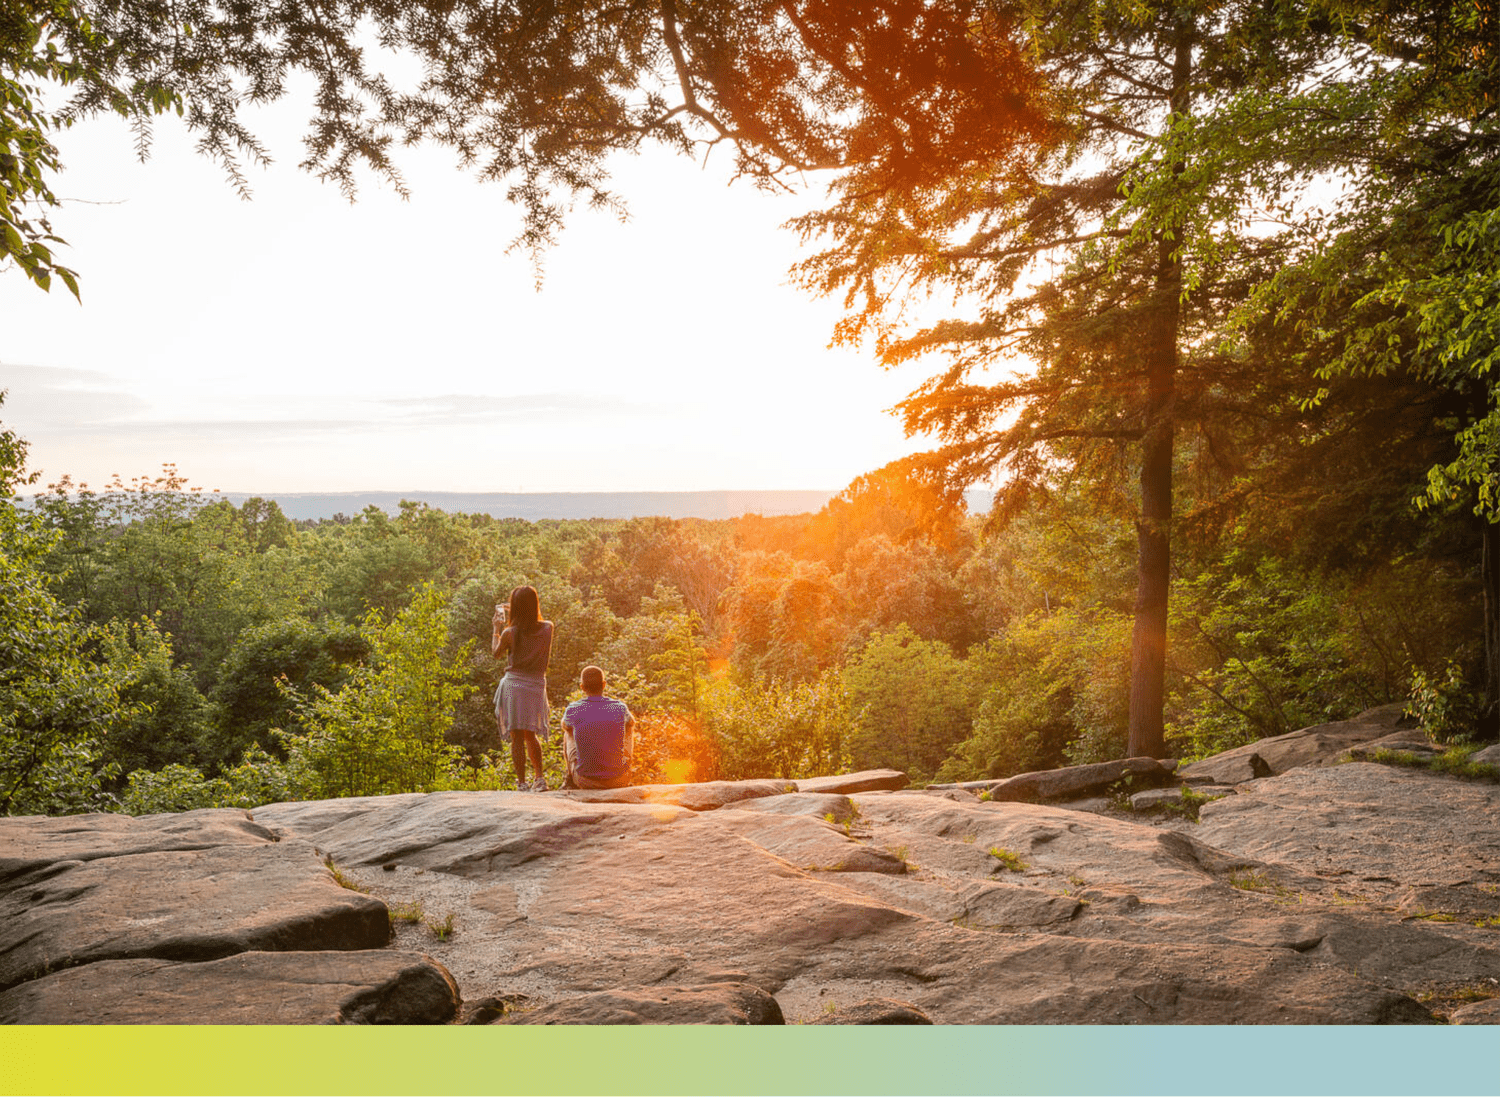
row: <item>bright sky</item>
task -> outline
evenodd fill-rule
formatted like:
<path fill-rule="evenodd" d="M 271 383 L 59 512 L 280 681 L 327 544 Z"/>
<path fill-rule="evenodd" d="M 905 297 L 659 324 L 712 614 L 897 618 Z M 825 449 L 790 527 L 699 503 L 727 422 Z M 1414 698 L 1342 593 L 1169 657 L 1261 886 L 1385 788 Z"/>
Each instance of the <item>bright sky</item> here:
<path fill-rule="evenodd" d="M 10 390 L 0 417 L 31 444 L 31 468 L 100 486 L 112 475 L 153 475 L 169 460 L 195 485 L 234 491 L 456 490 L 463 491 L 580 491 L 840 488 L 856 476 L 921 447 L 885 411 L 922 381 L 922 369 L 886 373 L 864 352 L 826 349 L 839 303 L 811 298 L 786 280 L 800 246 L 780 224 L 822 195 L 769 196 L 729 180 L 727 154 L 706 167 L 661 151 L 619 161 L 615 179 L 630 205 L 630 221 L 579 209 L 546 261 L 546 282 L 537 294 L 528 257 L 504 252 L 520 221 L 499 186 L 474 182 L 444 149 L 406 150 L 401 160 L 413 198 L 405 203 L 375 179 L 364 181 L 357 205 L 294 166 L 302 156 L 297 106 L 278 106 L 259 128 L 278 161 L 270 170 L 249 170 L 254 200 L 242 201 L 174 119 L 162 120 L 150 161 L 135 162 L 130 131 L 114 118 L 76 127 L 58 140 L 66 169 L 53 189 L 66 201 L 52 225 L 71 244 L 59 258 L 82 273 L 82 307 L 61 286 L 44 295 L 12 267 L 0 272 L 0 386 Z"/>

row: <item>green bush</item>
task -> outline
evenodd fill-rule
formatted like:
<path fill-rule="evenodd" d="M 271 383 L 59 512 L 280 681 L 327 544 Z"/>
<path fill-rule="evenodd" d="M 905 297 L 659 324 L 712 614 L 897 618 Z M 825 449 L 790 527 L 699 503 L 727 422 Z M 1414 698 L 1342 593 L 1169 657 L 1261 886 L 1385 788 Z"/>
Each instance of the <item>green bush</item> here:
<path fill-rule="evenodd" d="M 1409 699 L 1406 714 L 1416 718 L 1422 730 L 1436 742 L 1447 743 L 1472 737 L 1477 729 L 1480 698 L 1466 683 L 1463 672 L 1456 662 L 1448 661 L 1440 677 L 1429 674 L 1419 667 L 1413 669 Z"/>
<path fill-rule="evenodd" d="M 388 621 L 378 608 L 367 613 L 361 630 L 373 652 L 368 661 L 355 667 L 339 693 L 315 684 L 310 695 L 285 685 L 303 731 L 283 735 L 291 784 L 301 798 L 356 796 L 429 790 L 456 776 L 464 751 L 445 742 L 455 706 L 471 689 L 467 671 L 468 647 L 446 655 L 447 623 L 445 599 L 429 584 Z"/>
<path fill-rule="evenodd" d="M 701 729 L 716 758 L 717 776 L 723 779 L 781 778 L 793 779 L 846 771 L 850 765 L 845 733 L 849 718 L 849 699 L 842 680 L 836 672 L 826 672 L 811 682 L 790 683 L 765 678 L 745 687 L 723 679 L 707 684 L 701 704 Z"/>

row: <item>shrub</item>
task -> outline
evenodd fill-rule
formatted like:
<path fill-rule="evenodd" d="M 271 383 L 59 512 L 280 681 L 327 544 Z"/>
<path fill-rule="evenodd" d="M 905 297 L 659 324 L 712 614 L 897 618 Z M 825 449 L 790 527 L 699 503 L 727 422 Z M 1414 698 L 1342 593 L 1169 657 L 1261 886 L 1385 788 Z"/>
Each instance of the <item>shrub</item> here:
<path fill-rule="evenodd" d="M 1466 684 L 1462 671 L 1454 661 L 1448 661 L 1441 676 L 1430 675 L 1419 667 L 1413 668 L 1407 714 L 1417 719 L 1422 730 L 1436 742 L 1446 743 L 1472 736 L 1476 730 L 1480 699 Z"/>

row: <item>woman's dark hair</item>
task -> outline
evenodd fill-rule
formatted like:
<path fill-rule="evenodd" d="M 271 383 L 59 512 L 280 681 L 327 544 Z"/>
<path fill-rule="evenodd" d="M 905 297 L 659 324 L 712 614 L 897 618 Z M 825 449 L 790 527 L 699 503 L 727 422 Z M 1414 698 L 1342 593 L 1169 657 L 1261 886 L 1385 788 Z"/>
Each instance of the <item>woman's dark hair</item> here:
<path fill-rule="evenodd" d="M 539 623 L 540 618 L 538 593 L 534 587 L 527 585 L 516 587 L 511 593 L 509 601 L 509 614 L 510 624 L 520 629 L 533 627 Z"/>

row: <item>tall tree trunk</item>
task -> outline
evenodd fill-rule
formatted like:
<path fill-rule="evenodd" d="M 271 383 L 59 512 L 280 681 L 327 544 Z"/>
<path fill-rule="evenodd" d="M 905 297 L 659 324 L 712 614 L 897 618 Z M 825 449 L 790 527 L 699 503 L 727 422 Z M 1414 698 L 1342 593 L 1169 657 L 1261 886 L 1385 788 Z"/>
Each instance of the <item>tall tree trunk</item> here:
<path fill-rule="evenodd" d="M 1140 481 L 1142 510 L 1137 525 L 1138 547 L 1138 582 L 1132 640 L 1128 756 L 1164 757 L 1165 751 L 1163 716 L 1170 554 L 1174 426 L 1171 407 L 1176 371 L 1177 290 L 1169 285 L 1171 271 L 1163 270 L 1160 281 L 1158 314 L 1154 322 L 1148 362 L 1146 427 L 1142 447 Z"/>
<path fill-rule="evenodd" d="M 1485 679 L 1483 707 L 1480 712 L 1478 730 L 1480 737 L 1486 739 L 1500 738 L 1500 525 L 1485 518 L 1483 522 L 1482 580 L 1483 594 Z"/>
<path fill-rule="evenodd" d="M 1164 708 L 1172 504 L 1174 433 L 1173 401 L 1178 357 L 1177 345 L 1181 314 L 1182 269 L 1179 254 L 1181 230 L 1171 233 L 1158 231 L 1155 297 L 1143 350 L 1147 389 L 1140 472 L 1141 514 L 1138 524 L 1137 592 L 1132 638 L 1127 755 L 1160 758 L 1165 756 L 1163 713 Z M 1172 117 L 1186 113 L 1190 105 L 1191 25 L 1185 22 L 1179 26 L 1173 64 Z M 1184 166 L 1178 163 L 1173 170 L 1179 176 Z"/>

